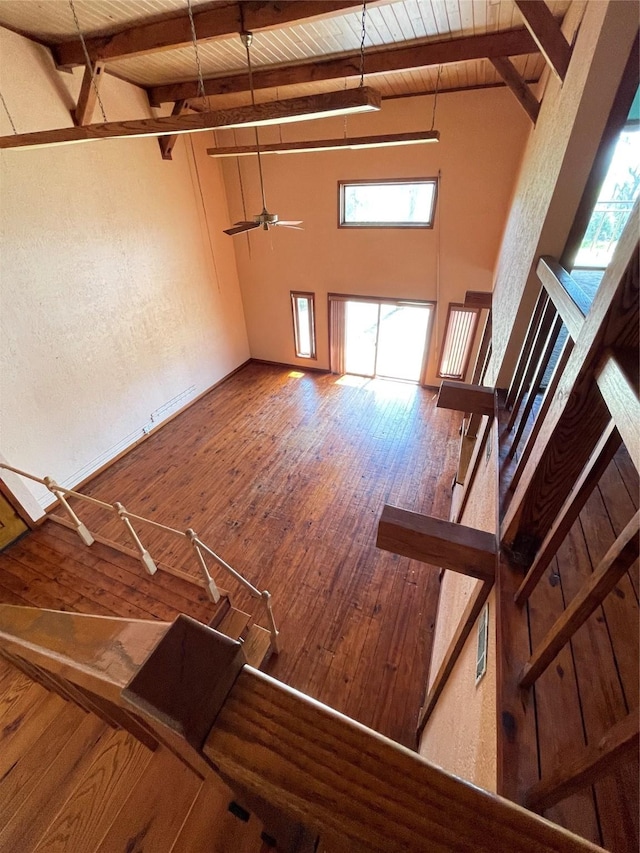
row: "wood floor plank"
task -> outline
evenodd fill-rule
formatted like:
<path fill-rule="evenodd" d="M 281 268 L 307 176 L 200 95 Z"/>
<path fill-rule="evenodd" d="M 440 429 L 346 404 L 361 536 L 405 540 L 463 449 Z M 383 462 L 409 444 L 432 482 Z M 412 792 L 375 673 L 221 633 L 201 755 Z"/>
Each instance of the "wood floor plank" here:
<path fill-rule="evenodd" d="M 120 729 L 102 738 L 94 759 L 35 848 L 33 853 L 66 853 L 73 850 L 90 851 L 97 847 L 132 790 L 140 782 L 153 754 L 127 733 Z"/>
<path fill-rule="evenodd" d="M 64 708 L 67 703 L 57 695 L 44 691 L 44 695 L 36 694 L 36 699 L 32 698 L 32 692 L 28 691 L 24 696 L 22 702 L 15 703 L 10 714 L 6 715 L 0 722 L 0 780 L 6 775 L 29 747 L 32 741 L 38 738 L 40 732 L 50 724 Z"/>
<path fill-rule="evenodd" d="M 212 773 L 202 784 L 191 810 L 188 815 L 172 848 L 171 853 L 237 853 L 257 853 L 261 848 L 261 823 L 252 815 L 248 822 L 243 822 L 232 814 L 227 807 L 234 798 L 233 793 Z"/>
<path fill-rule="evenodd" d="M 109 829 L 95 849 L 97 853 L 131 850 L 137 853 L 162 853 L 170 851 L 200 788 L 201 780 L 169 751 L 161 746 L 152 756 L 145 773 L 143 783 L 135 785 L 114 819 Z"/>
<path fill-rule="evenodd" d="M 16 675 L 12 675 L 5 689 L 0 696 L 0 725 L 6 725 L 7 721 L 15 712 L 16 707 L 38 702 L 46 696 L 47 691 L 38 684 L 34 684 L 32 680 L 21 673 L 17 673 Z"/>
<path fill-rule="evenodd" d="M 85 491 L 107 501 L 120 500 L 130 509 L 183 530 L 189 525 L 228 562 L 273 595 L 274 614 L 281 633 L 282 653 L 269 661 L 268 672 L 371 726 L 377 718 L 405 743 L 414 743 L 415 721 L 425 687 L 422 679 L 430 658 L 431 635 L 411 653 L 413 663 L 394 669 L 380 653 L 386 642 L 402 642 L 396 622 L 400 608 L 411 644 L 423 620 L 431 625 L 436 591 L 428 570 L 417 574 L 409 596 L 404 598 L 404 579 L 393 584 L 397 571 L 393 556 L 375 549 L 375 530 L 381 507 L 389 500 L 412 511 L 448 517 L 451 484 L 457 463 L 457 414 L 436 409 L 434 392 L 401 383 L 365 381 L 358 387 L 336 384 L 336 376 L 304 375 L 297 379 L 281 368 L 251 363 L 94 480 Z M 175 578 L 144 578 L 135 562 L 102 546 L 76 547 L 73 531 L 46 524 L 41 541 L 54 552 L 60 542 L 60 566 L 73 574 L 80 564 L 136 589 L 150 601 L 131 598 L 131 603 L 160 615 L 153 597 L 207 622 L 212 617 L 205 600 L 186 611 L 185 600 L 192 600 L 193 590 Z M 192 554 L 141 527 L 145 546 L 167 548 L 165 562 L 194 573 Z M 260 618 L 255 602 L 240 589 L 230 587 L 234 606 Z M 382 720 L 379 692 L 396 697 L 400 716 Z M 90 529 L 101 522 L 97 510 L 83 505 L 82 516 Z M 117 520 L 108 519 L 101 532 L 121 537 Z M 125 596 L 106 581 L 102 584 L 114 595 Z M 26 596 L 26 591 L 14 586 L 13 594 Z"/>
<path fill-rule="evenodd" d="M 27 798 L 38 783 L 41 776 L 46 773 L 49 766 L 73 735 L 87 714 L 72 703 L 67 704 L 48 726 L 40 728 L 39 735 L 5 774 L 0 779 L 0 819 L 3 823 L 13 811 L 18 801 Z"/>
<path fill-rule="evenodd" d="M 19 850 L 30 851 L 38 841 L 56 815 L 69 792 L 69 788 L 92 762 L 94 750 L 100 738 L 106 732 L 106 727 L 100 720 L 88 714 L 80 723 L 75 732 L 49 766 L 46 773 L 39 776 L 37 784 L 25 798 L 21 797 L 14 811 L 0 830 L 0 852 L 5 853 L 14 853 Z"/>

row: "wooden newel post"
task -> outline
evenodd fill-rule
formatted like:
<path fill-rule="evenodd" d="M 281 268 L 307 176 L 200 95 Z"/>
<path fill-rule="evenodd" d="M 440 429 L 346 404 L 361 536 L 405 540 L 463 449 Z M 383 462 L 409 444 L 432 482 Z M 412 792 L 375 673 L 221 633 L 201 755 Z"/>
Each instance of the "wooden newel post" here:
<path fill-rule="evenodd" d="M 69 504 L 66 498 L 56 482 L 51 477 L 46 476 L 43 481 L 47 487 L 56 497 L 71 519 L 77 533 L 80 538 L 85 545 L 90 546 L 94 543 L 94 538 L 83 522 L 79 518 Z"/>
<path fill-rule="evenodd" d="M 140 555 L 140 559 L 147 572 L 152 575 L 156 573 L 157 568 L 149 552 L 145 548 L 134 529 L 127 512 L 124 506 L 120 502 L 115 502 L 113 506 L 126 528 L 134 544 Z"/>
<path fill-rule="evenodd" d="M 271 644 L 273 652 L 277 654 L 280 650 L 279 645 L 279 632 L 277 629 L 274 618 L 271 605 L 271 594 L 266 590 L 261 593 L 262 600 L 265 606 L 268 623 L 268 627 L 271 635 Z"/>
<path fill-rule="evenodd" d="M 213 766 L 203 756 L 203 747 L 217 717 L 246 661 L 241 644 L 181 613 L 122 692 L 124 702 L 153 725 L 161 740 L 203 777 Z"/>
<path fill-rule="evenodd" d="M 197 535 L 193 529 L 190 528 L 185 531 L 185 535 L 192 547 L 196 556 L 197 561 L 205 579 L 209 596 L 215 604 L 220 600 L 220 593 L 214 580 L 210 574 L 204 557 L 198 543 L 199 541 Z"/>

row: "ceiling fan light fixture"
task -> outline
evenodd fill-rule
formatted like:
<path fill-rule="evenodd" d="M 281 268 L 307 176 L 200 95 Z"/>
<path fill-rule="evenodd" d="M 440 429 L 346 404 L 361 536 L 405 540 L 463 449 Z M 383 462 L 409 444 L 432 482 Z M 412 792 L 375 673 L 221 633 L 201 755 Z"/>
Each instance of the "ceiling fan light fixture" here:
<path fill-rule="evenodd" d="M 296 98 L 256 104 L 255 106 L 238 108 L 238 120 L 234 121 L 232 115 L 223 123 L 218 124 L 217 128 L 228 129 L 247 127 L 261 127 L 368 112 L 377 111 L 381 108 L 381 94 L 368 86 L 356 89 L 349 89 Z M 234 110 L 230 109 L 225 111 L 232 114 Z"/>
<path fill-rule="evenodd" d="M 261 143 L 260 148 L 261 154 L 269 154 L 306 153 L 336 150 L 352 150 L 432 143 L 438 143 L 440 135 L 438 131 L 418 131 L 374 136 L 281 142 L 268 144 Z M 208 156 L 216 158 L 247 156 L 255 155 L 257 150 L 255 145 L 220 147 L 207 149 Z"/>

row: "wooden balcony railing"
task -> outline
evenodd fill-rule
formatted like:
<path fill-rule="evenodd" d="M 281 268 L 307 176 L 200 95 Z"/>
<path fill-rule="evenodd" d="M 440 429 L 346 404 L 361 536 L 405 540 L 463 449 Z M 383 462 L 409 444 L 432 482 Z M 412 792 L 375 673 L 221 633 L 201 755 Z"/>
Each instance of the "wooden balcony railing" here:
<path fill-rule="evenodd" d="M 201 776 L 217 771 L 228 783 L 321 835 L 328 849 L 358 851 L 430 851 L 484 851 L 585 853 L 601 849 L 520 806 L 448 774 L 420 756 L 245 664 L 241 644 L 182 615 L 173 624 L 109 618 L 0 605 L 0 654 L 42 684 L 134 734 L 151 747 L 161 742 Z"/>

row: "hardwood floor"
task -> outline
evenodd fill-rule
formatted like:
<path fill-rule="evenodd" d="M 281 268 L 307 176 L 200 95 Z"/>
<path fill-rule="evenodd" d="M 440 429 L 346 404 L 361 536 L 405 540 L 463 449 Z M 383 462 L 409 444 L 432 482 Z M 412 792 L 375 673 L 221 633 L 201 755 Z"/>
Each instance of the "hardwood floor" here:
<path fill-rule="evenodd" d="M 447 519 L 458 448 L 458 414 L 435 409 L 434 393 L 410 384 L 344 379 L 251 363 L 97 478 L 83 491 L 180 529 L 193 526 L 203 540 L 258 587 L 271 591 L 283 649 L 268 666 L 269 673 L 402 743 L 412 746 L 429 663 L 439 584 L 437 569 L 375 549 L 377 519 L 385 502 Z M 0 555 L 0 598 L 49 607 L 167 619 L 182 610 L 206 622 L 207 600 L 189 585 L 171 578 L 145 577 L 139 563 L 99 545 L 84 549 L 69 530 L 47 523 Z M 193 555 L 159 532 L 139 528 L 144 544 L 163 562 L 196 574 Z M 126 543 L 117 523 L 82 505 L 81 514 L 89 527 Z M 231 591 L 234 604 L 246 610 L 253 602 L 218 573 L 219 583 Z"/>

